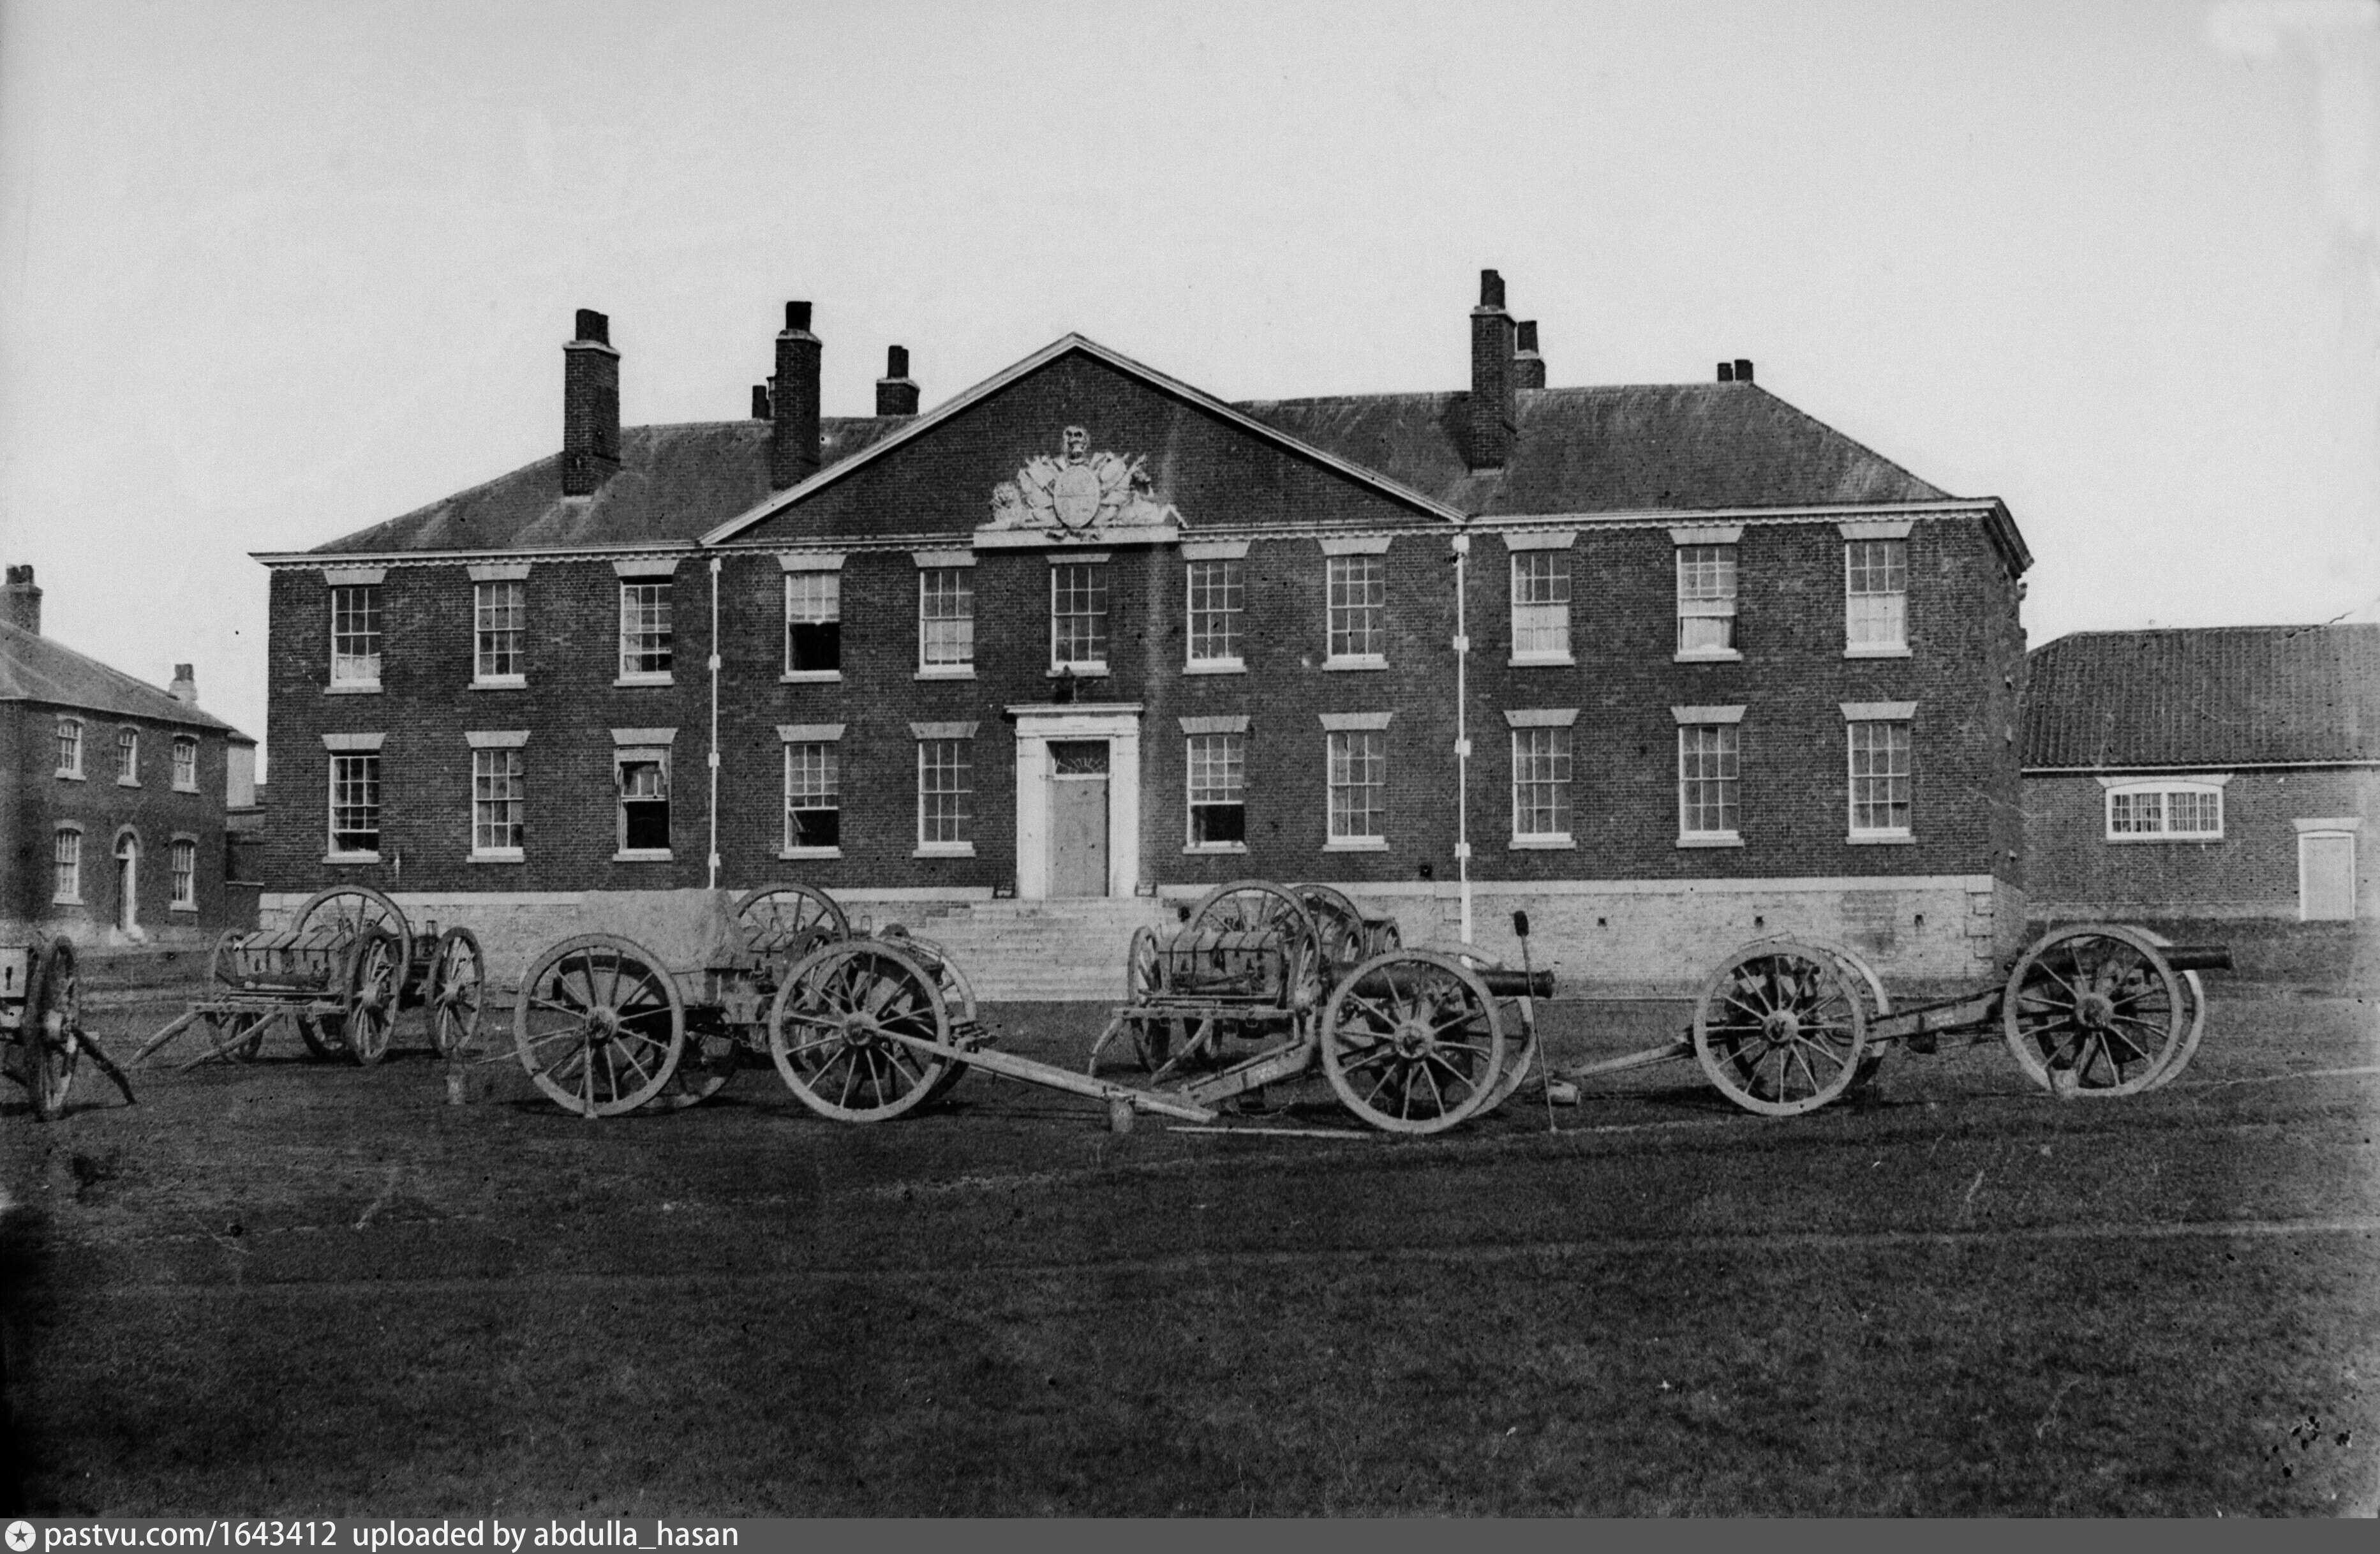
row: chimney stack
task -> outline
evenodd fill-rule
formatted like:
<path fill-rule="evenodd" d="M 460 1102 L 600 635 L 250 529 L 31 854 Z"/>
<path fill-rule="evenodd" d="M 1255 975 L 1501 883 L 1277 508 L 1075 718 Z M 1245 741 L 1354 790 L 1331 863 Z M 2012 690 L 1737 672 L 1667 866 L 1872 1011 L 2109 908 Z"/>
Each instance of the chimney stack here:
<path fill-rule="evenodd" d="M 175 676 L 166 692 L 175 698 L 193 707 L 198 704 L 194 675 L 194 664 L 178 662 L 175 667 Z"/>
<path fill-rule="evenodd" d="M 772 432 L 771 449 L 771 482 L 773 490 L 791 488 L 817 471 L 820 465 L 820 340 L 810 332 L 811 303 L 789 300 L 785 305 L 785 327 L 776 341 L 776 374 L 771 381 Z"/>
<path fill-rule="evenodd" d="M 1755 370 L 1754 362 L 1748 358 L 1735 358 L 1733 363 L 1734 374 L 1734 381 L 1741 383 L 1752 383 L 1755 380 Z"/>
<path fill-rule="evenodd" d="M 1729 383 L 1733 382 L 1733 370 L 1731 361 L 1722 360 L 1717 364 L 1717 382 L 1720 383 Z"/>
<path fill-rule="evenodd" d="M 618 397 L 618 353 L 608 343 L 608 317 L 592 310 L 581 309 L 577 311 L 576 337 L 565 345 L 565 419 L 562 488 L 565 496 L 592 494 L 619 467 L 620 419 Z"/>
<path fill-rule="evenodd" d="M 1537 324 L 1535 320 L 1518 322 L 1516 329 L 1515 387 L 1522 389 L 1543 389 L 1546 385 L 1546 366 L 1538 352 Z"/>
<path fill-rule="evenodd" d="M 34 582 L 34 567 L 30 564 L 6 566 L 5 588 L 0 588 L 0 620 L 37 636 L 41 634 L 41 609 L 42 590 Z"/>
<path fill-rule="evenodd" d="M 878 381 L 876 386 L 876 414 L 880 417 L 917 415 L 920 399 L 919 386 L 910 378 L 909 353 L 904 346 L 892 345 L 888 349 L 886 376 Z"/>
<path fill-rule="evenodd" d="M 1504 309 L 1504 285 L 1496 270 L 1482 270 L 1480 304 L 1471 313 L 1472 385 L 1466 408 L 1467 462 L 1472 469 L 1500 468 L 1506 461 L 1514 434 L 1514 323 Z"/>

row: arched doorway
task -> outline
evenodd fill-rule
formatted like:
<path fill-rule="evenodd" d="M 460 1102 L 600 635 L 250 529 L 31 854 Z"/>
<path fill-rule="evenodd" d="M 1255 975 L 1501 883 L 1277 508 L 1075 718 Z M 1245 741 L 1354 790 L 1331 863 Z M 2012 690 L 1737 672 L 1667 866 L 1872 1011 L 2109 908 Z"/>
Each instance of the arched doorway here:
<path fill-rule="evenodd" d="M 118 894 L 117 927 L 128 934 L 138 930 L 138 879 L 140 846 L 137 832 L 127 831 L 119 834 L 115 848 Z"/>

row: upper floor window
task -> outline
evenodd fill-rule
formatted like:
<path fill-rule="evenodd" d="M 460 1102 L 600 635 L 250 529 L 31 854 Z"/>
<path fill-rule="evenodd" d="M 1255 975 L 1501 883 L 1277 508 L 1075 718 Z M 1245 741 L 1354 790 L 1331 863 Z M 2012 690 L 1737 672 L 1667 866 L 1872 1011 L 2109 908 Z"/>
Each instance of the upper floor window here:
<path fill-rule="evenodd" d="M 1848 653 L 1896 653 L 1906 649 L 1906 601 L 1907 580 L 1906 541 L 1898 540 L 1849 540 L 1845 546 L 1846 587 L 1846 650 Z"/>
<path fill-rule="evenodd" d="M 471 850 L 474 856 L 504 859 L 520 857 L 524 848 L 526 795 L 522 748 L 515 747 L 473 748 L 473 778 Z"/>
<path fill-rule="evenodd" d="M 172 743 L 172 784 L 176 791 L 195 793 L 198 789 L 198 763 L 199 743 L 194 736 L 176 736 Z"/>
<path fill-rule="evenodd" d="M 331 855 L 375 858 L 379 851 L 381 758 L 377 752 L 334 753 L 330 758 L 328 807 Z"/>
<path fill-rule="evenodd" d="M 1738 838 L 1741 771 L 1737 724 L 1730 723 L 1682 723 L 1678 727 L 1680 835 L 1682 841 L 1732 842 Z"/>
<path fill-rule="evenodd" d="M 61 716 L 55 722 L 55 775 L 64 778 L 79 778 L 83 777 L 83 725 L 79 719 Z"/>
<path fill-rule="evenodd" d="M 348 584 L 330 588 L 331 641 L 331 686 L 337 687 L 378 689 L 382 675 L 382 642 L 381 589 L 379 584 Z"/>
<path fill-rule="evenodd" d="M 1107 674 L 1108 629 L 1108 593 L 1105 563 L 1054 564 L 1050 568 L 1051 669 L 1070 668 L 1076 674 Z"/>
<path fill-rule="evenodd" d="M 786 851 L 839 848 L 840 839 L 839 746 L 827 740 L 794 740 L 784 744 L 784 815 L 783 846 Z"/>
<path fill-rule="evenodd" d="M 1906 721 L 1856 721 L 1847 724 L 1849 754 L 1849 832 L 1855 838 L 1906 838 L 1912 833 L 1912 724 Z"/>
<path fill-rule="evenodd" d="M 2224 838 L 2223 778 L 2147 779 L 2111 783 L 2106 791 L 2106 840 L 2112 842 L 2165 841 L 2216 841 Z"/>
<path fill-rule="evenodd" d="M 81 900 L 79 886 L 82 834 L 79 828 L 62 827 L 55 832 L 54 839 L 54 886 L 53 902 L 60 904 L 79 904 Z"/>
<path fill-rule="evenodd" d="M 1512 654 L 1514 663 L 1570 663 L 1571 555 L 1568 550 L 1548 549 L 1515 552 L 1511 557 Z"/>
<path fill-rule="evenodd" d="M 666 856 L 671 848 L 669 752 L 666 747 L 623 747 L 615 750 L 615 782 L 619 797 L 616 833 L 618 849 L 622 855 Z"/>
<path fill-rule="evenodd" d="M 1192 668 L 1237 669 L 1242 667 L 1242 625 L 1245 599 L 1242 562 L 1234 558 L 1192 560 L 1186 566 L 1188 645 L 1186 661 Z"/>
<path fill-rule="evenodd" d="M 1515 844 L 1566 844 L 1571 841 L 1572 759 L 1570 726 L 1519 726 L 1512 729 L 1512 837 Z"/>
<path fill-rule="evenodd" d="M 1736 631 L 1738 577 L 1736 546 L 1730 544 L 1682 544 L 1676 547 L 1677 657 L 1730 659 L 1739 656 Z"/>
<path fill-rule="evenodd" d="M 1243 850 L 1245 839 L 1245 735 L 1223 732 L 1190 735 L 1186 744 L 1188 843 L 1192 848 Z"/>
<path fill-rule="evenodd" d="M 653 683 L 666 681 L 672 673 L 673 649 L 671 613 L 673 583 L 670 579 L 625 579 L 620 584 L 619 675 L 620 679 Z"/>
<path fill-rule="evenodd" d="M 169 850 L 170 908 L 181 910 L 195 910 L 197 905 L 195 886 L 197 844 L 194 839 L 184 837 L 173 840 Z"/>
<path fill-rule="evenodd" d="M 517 578 L 477 582 L 474 586 L 475 650 L 474 678 L 481 684 L 522 684 L 526 675 L 525 606 L 526 584 Z"/>
<path fill-rule="evenodd" d="M 972 570 L 968 567 L 920 567 L 919 572 L 919 666 L 920 672 L 953 674 L 971 671 L 974 660 Z"/>
<path fill-rule="evenodd" d="M 802 571 L 785 573 L 786 674 L 822 676 L 841 674 L 840 573 L 832 571 Z"/>
<path fill-rule="evenodd" d="M 139 731 L 130 727 L 119 727 L 116 737 L 117 783 L 125 785 L 137 785 L 139 782 Z"/>
<path fill-rule="evenodd" d="M 1386 729 L 1350 729 L 1327 732 L 1328 837 L 1329 843 L 1384 843 L 1386 817 Z"/>
<path fill-rule="evenodd" d="M 1385 663 L 1387 603 L 1385 557 L 1378 554 L 1350 554 L 1327 557 L 1328 657 L 1330 662 L 1344 664 L 1378 665 Z"/>

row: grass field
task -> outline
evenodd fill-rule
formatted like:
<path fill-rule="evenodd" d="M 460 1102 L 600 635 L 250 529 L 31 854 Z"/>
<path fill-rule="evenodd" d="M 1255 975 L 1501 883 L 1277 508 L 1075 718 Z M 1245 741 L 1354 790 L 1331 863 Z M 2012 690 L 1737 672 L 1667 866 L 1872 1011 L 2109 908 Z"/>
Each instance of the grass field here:
<path fill-rule="evenodd" d="M 869 1129 L 813 1120 L 764 1068 L 696 1111 L 587 1123 L 532 1096 L 514 1067 L 483 1066 L 470 1104 L 447 1105 L 441 1064 L 407 1050 L 366 1072 L 272 1048 L 258 1065 L 147 1074 L 132 1110 L 86 1074 L 66 1121 L 38 1127 L 12 1092 L 1 1126 L 10 1495 L 34 1511 L 597 1513 L 2371 1513 L 2380 1494 L 2379 1004 L 2255 988 L 2217 1001 L 2197 1065 L 2172 1088 L 2124 1101 L 2061 1104 L 2028 1088 L 1998 1046 L 1894 1060 L 1862 1103 L 1780 1123 L 1733 1112 L 1687 1066 L 1649 1071 L 1548 1116 L 1532 1091 L 1485 1122 L 1432 1140 L 1106 1131 L 1093 1104 L 974 1075 L 938 1111 Z M 1676 1007 L 1551 1004 L 1558 1062 L 1638 1044 L 1678 1020 Z M 1099 1010 L 1014 1006 L 990 1011 L 1010 1049 L 1067 1062 L 1087 1050 Z M 97 1028 L 122 1052 L 169 1007 L 155 1002 L 108 1011 Z M 1280 1125 L 1330 1130 L 1346 1122 L 1319 1094 Z"/>

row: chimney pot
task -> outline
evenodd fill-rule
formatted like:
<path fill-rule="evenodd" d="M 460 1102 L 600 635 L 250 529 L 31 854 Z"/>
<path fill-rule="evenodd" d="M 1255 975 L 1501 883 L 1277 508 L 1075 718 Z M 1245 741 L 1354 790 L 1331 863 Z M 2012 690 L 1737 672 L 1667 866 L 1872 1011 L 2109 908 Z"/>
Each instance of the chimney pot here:
<path fill-rule="evenodd" d="M 785 303 L 785 331 L 790 332 L 808 332 L 811 327 L 812 304 L 806 300 L 797 301 L 790 300 Z"/>
<path fill-rule="evenodd" d="M 1734 381 L 1733 366 L 1730 361 L 1721 360 L 1717 365 L 1717 382 L 1729 383 Z"/>
<path fill-rule="evenodd" d="M 1754 362 L 1748 358 L 1736 358 L 1734 362 L 1735 380 L 1739 382 L 1749 383 L 1755 381 Z"/>
<path fill-rule="evenodd" d="M 588 309 L 577 310 L 576 328 L 576 339 L 608 345 L 608 317 L 602 313 Z"/>
<path fill-rule="evenodd" d="M 1484 309 L 1502 310 L 1505 306 L 1505 294 L 1504 284 L 1499 273 L 1493 269 L 1483 269 L 1481 273 L 1480 292 L 1480 306 Z"/>
<path fill-rule="evenodd" d="M 34 581 L 34 567 L 29 564 L 6 566 L 5 588 L 0 588 L 0 620 L 37 636 L 41 634 L 41 611 L 42 590 Z"/>
<path fill-rule="evenodd" d="M 1466 463 L 1473 469 L 1502 467 L 1514 437 L 1516 370 L 1513 322 L 1504 309 L 1504 289 L 1501 278 L 1495 270 L 1481 271 L 1481 304 L 1471 312 L 1472 389 L 1465 407 Z"/>
<path fill-rule="evenodd" d="M 799 483 L 820 467 L 820 381 L 821 342 L 810 332 L 811 304 L 808 301 L 788 301 L 785 305 L 786 328 L 776 338 L 776 372 L 771 382 L 771 483 L 773 490 L 783 490 Z"/>
<path fill-rule="evenodd" d="M 887 349 L 887 376 L 878 381 L 876 387 L 876 412 L 879 417 L 915 416 L 918 410 L 920 395 L 919 386 L 909 377 L 909 353 L 904 346 L 893 345 Z"/>
<path fill-rule="evenodd" d="M 1538 352 L 1537 324 L 1536 321 L 1524 321 L 1516 324 L 1515 387 L 1519 389 L 1543 389 L 1546 385 L 1546 366 Z"/>
<path fill-rule="evenodd" d="M 771 419 L 770 390 L 766 384 L 754 384 L 751 391 L 751 419 L 767 420 Z"/>
<path fill-rule="evenodd" d="M 168 688 L 168 694 L 176 699 L 195 707 L 198 701 L 194 675 L 194 664 L 178 662 L 175 667 L 175 677 Z"/>
<path fill-rule="evenodd" d="M 888 347 L 886 375 L 891 378 L 906 378 L 909 373 L 909 353 L 904 346 L 892 345 Z"/>

